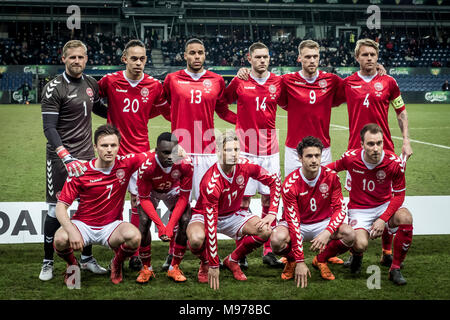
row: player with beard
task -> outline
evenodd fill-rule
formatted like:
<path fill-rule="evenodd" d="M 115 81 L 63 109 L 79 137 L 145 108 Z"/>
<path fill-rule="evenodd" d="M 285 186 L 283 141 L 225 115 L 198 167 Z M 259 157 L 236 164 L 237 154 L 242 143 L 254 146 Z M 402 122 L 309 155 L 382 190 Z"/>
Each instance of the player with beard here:
<path fill-rule="evenodd" d="M 92 112 L 106 119 L 106 107 L 101 103 L 98 93 L 98 86 L 96 80 L 83 73 L 88 59 L 86 46 L 80 40 L 71 40 L 66 43 L 62 50 L 62 61 L 65 65 L 65 71 L 52 80 L 43 88 L 41 105 L 44 133 L 47 139 L 46 154 L 46 201 L 49 206 L 44 223 L 44 258 L 39 278 L 43 281 L 47 281 L 53 278 L 54 235 L 60 224 L 56 218 L 55 207 L 67 176 L 82 176 L 86 168 L 84 163 L 95 156 L 92 141 Z M 106 273 L 106 269 L 100 266 L 92 255 L 92 246 L 85 246 L 81 255 L 80 267 L 99 274 Z"/>

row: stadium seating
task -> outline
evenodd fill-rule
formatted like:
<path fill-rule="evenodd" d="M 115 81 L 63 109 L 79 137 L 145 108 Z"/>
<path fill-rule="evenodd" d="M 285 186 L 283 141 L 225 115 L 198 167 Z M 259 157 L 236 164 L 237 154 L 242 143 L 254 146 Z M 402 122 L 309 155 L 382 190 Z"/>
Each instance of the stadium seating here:
<path fill-rule="evenodd" d="M 11 73 L 5 72 L 0 79 L 0 91 L 15 91 L 25 83 L 28 83 L 29 86 L 32 87 L 32 74 L 30 73 Z"/>

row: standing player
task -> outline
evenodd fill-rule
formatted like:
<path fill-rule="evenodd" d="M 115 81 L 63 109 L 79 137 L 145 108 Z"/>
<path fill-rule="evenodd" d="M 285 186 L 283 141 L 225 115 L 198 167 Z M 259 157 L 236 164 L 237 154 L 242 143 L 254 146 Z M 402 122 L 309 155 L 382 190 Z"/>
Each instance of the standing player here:
<path fill-rule="evenodd" d="M 282 194 L 284 207 L 283 219 L 273 231 L 271 238 L 271 244 L 277 254 L 282 254 L 288 259 L 281 278 L 287 280 L 294 278 L 297 286 L 306 287 L 309 271 L 304 261 L 303 246 L 303 240 L 311 241 L 311 250 L 320 252 L 313 258 L 313 266 L 319 270 L 322 278 L 328 280 L 336 279 L 327 265 L 328 259 L 347 251 L 353 246 L 355 234 L 352 228 L 343 222 L 346 215 L 346 210 L 339 178 L 336 172 L 321 166 L 321 156 L 323 148 L 322 142 L 317 138 L 309 136 L 302 139 L 297 148 L 298 155 L 302 166 L 291 173 L 284 181 Z"/>
<path fill-rule="evenodd" d="M 147 59 L 145 45 L 139 40 L 130 40 L 126 45 L 123 52 L 122 59 L 127 68 L 123 71 L 105 75 L 98 83 L 100 96 L 108 98 L 108 123 L 111 123 L 117 127 L 121 133 L 122 137 L 122 142 L 118 154 L 122 156 L 131 153 L 148 152 L 150 148 L 148 133 L 148 123 L 149 119 L 158 115 L 162 112 L 166 119 L 170 120 L 170 112 L 167 102 L 163 96 L 162 84 L 156 79 L 144 73 L 144 69 L 146 64 Z M 131 199 L 131 206 L 132 210 L 131 223 L 139 229 L 139 217 L 136 204 L 137 190 L 136 184 L 137 176 L 136 172 L 130 180 L 129 191 Z M 140 270 L 142 265 L 137 255 L 131 258 L 129 264 L 131 269 L 136 270 Z"/>
<path fill-rule="evenodd" d="M 186 279 L 179 267 L 185 253 L 187 240 L 186 229 L 191 217 L 191 209 L 189 203 L 189 199 L 192 186 L 192 180 L 193 168 L 189 157 L 182 159 L 178 159 L 178 140 L 174 135 L 168 132 L 164 132 L 158 138 L 155 153 L 151 153 L 148 159 L 141 166 L 138 171 L 138 179 L 137 183 L 139 195 L 140 230 L 142 235 L 142 240 L 139 252 L 143 267 L 136 281 L 140 283 L 147 283 L 154 274 L 151 264 L 151 235 L 149 229 L 153 220 L 158 229 L 159 237 L 163 240 L 171 240 L 173 248 L 173 255 L 170 266 L 168 268 L 167 276 L 177 282 L 184 282 Z M 158 205 L 159 201 L 163 201 L 167 208 L 172 212 L 167 227 L 163 224 L 155 209 Z"/>
<path fill-rule="evenodd" d="M 380 75 L 375 68 L 377 64 L 379 50 L 378 45 L 375 41 L 368 39 L 362 39 L 357 41 L 355 49 L 355 55 L 356 59 L 360 65 L 360 70 L 344 80 L 344 88 L 337 93 L 339 97 L 337 103 L 343 103 L 346 98 L 349 118 L 349 137 L 348 150 L 360 147 L 360 140 L 359 133 L 364 126 L 369 123 L 376 123 L 382 128 L 384 135 L 384 149 L 395 154 L 394 145 L 391 136 L 388 121 L 388 114 L 390 106 L 393 107 L 397 115 L 398 124 L 402 133 L 403 141 L 401 157 L 404 162 L 409 159 L 413 152 L 410 144 L 408 124 L 408 115 L 397 83 L 394 78 L 388 75 Z M 382 238 L 382 249 L 381 264 L 389 267 L 392 262 L 392 235 L 389 235 L 386 228 Z M 348 171 L 346 185 L 347 189 L 351 189 L 351 182 L 352 174 Z"/>
<path fill-rule="evenodd" d="M 47 175 L 46 194 L 46 202 L 50 205 L 44 224 L 44 259 L 39 279 L 47 281 L 53 278 L 53 259 L 54 253 L 53 240 L 55 232 L 60 226 L 55 214 L 55 209 L 58 197 L 62 189 L 67 176 L 78 176 L 83 174 L 86 168 L 83 162 L 91 159 L 95 156 L 92 141 L 91 112 L 106 118 L 106 109 L 100 102 L 97 83 L 93 78 L 83 73 L 88 59 L 86 46 L 80 40 L 70 40 L 64 46 L 62 52 L 62 61 L 65 65 L 65 71 L 47 84 L 42 91 L 42 113 L 44 133 L 47 139 L 46 154 L 46 171 Z M 95 273 L 107 273 L 106 269 L 101 267 L 92 256 L 92 246 L 85 246 L 81 256 L 81 268 L 90 270 Z"/>
<path fill-rule="evenodd" d="M 236 124 L 236 115 L 228 109 L 223 97 L 225 86 L 223 77 L 205 69 L 204 64 L 206 56 L 205 48 L 202 41 L 194 38 L 186 41 L 184 55 L 187 65 L 186 69 L 180 70 L 167 75 L 163 84 L 165 95 L 171 106 L 171 125 L 172 133 L 178 137 L 181 146 L 191 158 L 194 167 L 193 182 L 193 198 L 198 199 L 200 181 L 205 173 L 217 160 L 215 153 L 214 122 L 214 111 L 224 120 L 233 124 Z"/>
<path fill-rule="evenodd" d="M 390 234 L 395 234 L 393 259 L 389 272 L 389 279 L 398 285 L 405 285 L 406 281 L 399 270 L 405 258 L 412 241 L 413 233 L 412 216 L 408 209 L 402 207 L 405 197 L 405 185 L 404 162 L 392 152 L 383 149 L 384 140 L 382 128 L 376 124 L 371 123 L 364 126 L 360 133 L 361 144 L 362 148 L 347 151 L 340 159 L 327 166 L 332 169 L 338 171 L 348 170 L 352 175 L 352 187 L 349 194 L 348 215 L 349 223 L 355 230 L 355 243 L 352 249 L 353 253 L 350 266 L 351 272 L 356 273 L 360 272 L 362 261 L 362 254 L 367 248 L 369 239 L 374 239 L 382 235 L 385 228 L 389 230 Z"/>
<path fill-rule="evenodd" d="M 223 265 L 231 270 L 235 279 L 242 281 L 247 279 L 237 262 L 263 244 L 270 237 L 271 231 L 270 225 L 277 216 L 281 186 L 280 177 L 276 174 L 269 174 L 266 170 L 244 158 L 239 158 L 239 141 L 236 135 L 233 133 L 225 135 L 218 146 L 219 161 L 206 172 L 200 184 L 200 196 L 193 211 L 192 217 L 187 230 L 188 244 L 192 252 L 200 258 L 201 262 L 198 274 L 198 282 L 208 282 L 211 288 L 215 290 L 219 289 L 219 263 L 217 233 L 222 233 L 234 239 L 242 239 L 238 247 L 224 259 Z M 246 185 L 250 177 L 269 186 L 270 190 L 270 204 L 269 219 L 262 220 L 256 215 L 240 208 Z"/>
<path fill-rule="evenodd" d="M 232 80 L 225 90 L 226 102 L 230 104 L 237 101 L 237 111 L 236 132 L 240 141 L 241 155 L 262 167 L 272 174 L 280 174 L 279 150 L 275 124 L 276 120 L 277 103 L 281 92 L 281 78 L 268 71 L 270 60 L 269 50 L 267 46 L 259 41 L 249 46 L 248 58 L 251 68 L 247 81 L 236 77 Z M 261 193 L 262 217 L 265 221 L 270 207 L 270 190 L 267 186 L 250 178 L 245 190 L 241 208 L 248 210 L 251 198 L 257 192 Z M 263 257 L 263 263 L 273 267 L 282 267 L 285 265 L 275 257 L 270 246 L 270 240 L 264 244 Z M 247 266 L 244 261 L 241 267 Z M 276 218 L 272 226 L 276 226 Z"/>
<path fill-rule="evenodd" d="M 89 161 L 85 175 L 78 177 L 68 178 L 63 188 L 56 207 L 56 215 L 61 224 L 61 228 L 55 233 L 55 249 L 58 255 L 70 265 L 77 265 L 77 261 L 73 254 L 73 250 L 79 250 L 86 245 L 95 244 L 101 244 L 111 248 L 115 251 L 115 255 L 111 262 L 111 281 L 115 284 L 122 282 L 122 264 L 126 258 L 131 256 L 138 248 L 141 236 L 138 229 L 131 224 L 123 221 L 122 213 L 126 191 L 130 177 L 147 157 L 146 153 L 117 156 L 120 143 L 120 132 L 114 127 L 107 124 L 98 128 L 94 134 L 94 142 L 98 157 Z M 71 219 L 69 219 L 67 209 L 78 196 L 80 199 L 78 209 Z M 69 275 L 66 271 L 65 278 L 66 283 Z"/>

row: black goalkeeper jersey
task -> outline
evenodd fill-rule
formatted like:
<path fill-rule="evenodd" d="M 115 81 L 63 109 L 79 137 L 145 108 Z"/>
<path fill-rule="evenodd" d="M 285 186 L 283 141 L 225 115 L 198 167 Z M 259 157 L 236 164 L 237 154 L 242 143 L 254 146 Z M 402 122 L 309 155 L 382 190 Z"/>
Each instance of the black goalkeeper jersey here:
<path fill-rule="evenodd" d="M 78 159 L 89 160 L 95 156 L 92 141 L 92 132 L 91 115 L 94 103 L 98 103 L 99 99 L 97 81 L 93 78 L 87 75 L 83 74 L 81 78 L 74 78 L 69 76 L 64 72 L 46 84 L 42 92 L 42 96 L 41 105 L 42 115 L 58 115 L 58 120 L 56 129 L 61 139 L 63 145 L 69 152 L 73 156 Z M 55 150 L 56 146 L 47 141 L 47 155 L 52 158 L 57 156 Z"/>

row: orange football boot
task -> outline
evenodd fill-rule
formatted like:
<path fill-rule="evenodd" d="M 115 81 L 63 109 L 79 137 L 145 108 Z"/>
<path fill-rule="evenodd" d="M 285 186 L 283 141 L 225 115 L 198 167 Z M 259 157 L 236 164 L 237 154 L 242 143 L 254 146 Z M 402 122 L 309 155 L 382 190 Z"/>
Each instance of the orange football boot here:
<path fill-rule="evenodd" d="M 137 276 L 136 282 L 142 284 L 148 283 L 151 278 L 156 278 L 154 271 L 149 269 L 148 266 L 144 265 L 140 271 L 138 277 Z"/>
<path fill-rule="evenodd" d="M 283 272 L 281 274 L 281 278 L 284 280 L 288 280 L 294 278 L 294 273 L 296 265 L 296 262 L 294 261 L 287 261 L 284 268 Z"/>
<path fill-rule="evenodd" d="M 334 280 L 335 278 L 335 277 L 330 270 L 327 264 L 328 263 L 324 263 L 318 262 L 317 257 L 317 256 L 313 259 L 312 263 L 313 267 L 319 270 L 322 278 L 326 280 Z"/>
<path fill-rule="evenodd" d="M 174 265 L 172 270 L 169 269 L 167 272 L 167 276 L 176 282 L 184 282 L 187 280 L 183 273 L 179 267 L 178 265 Z"/>

